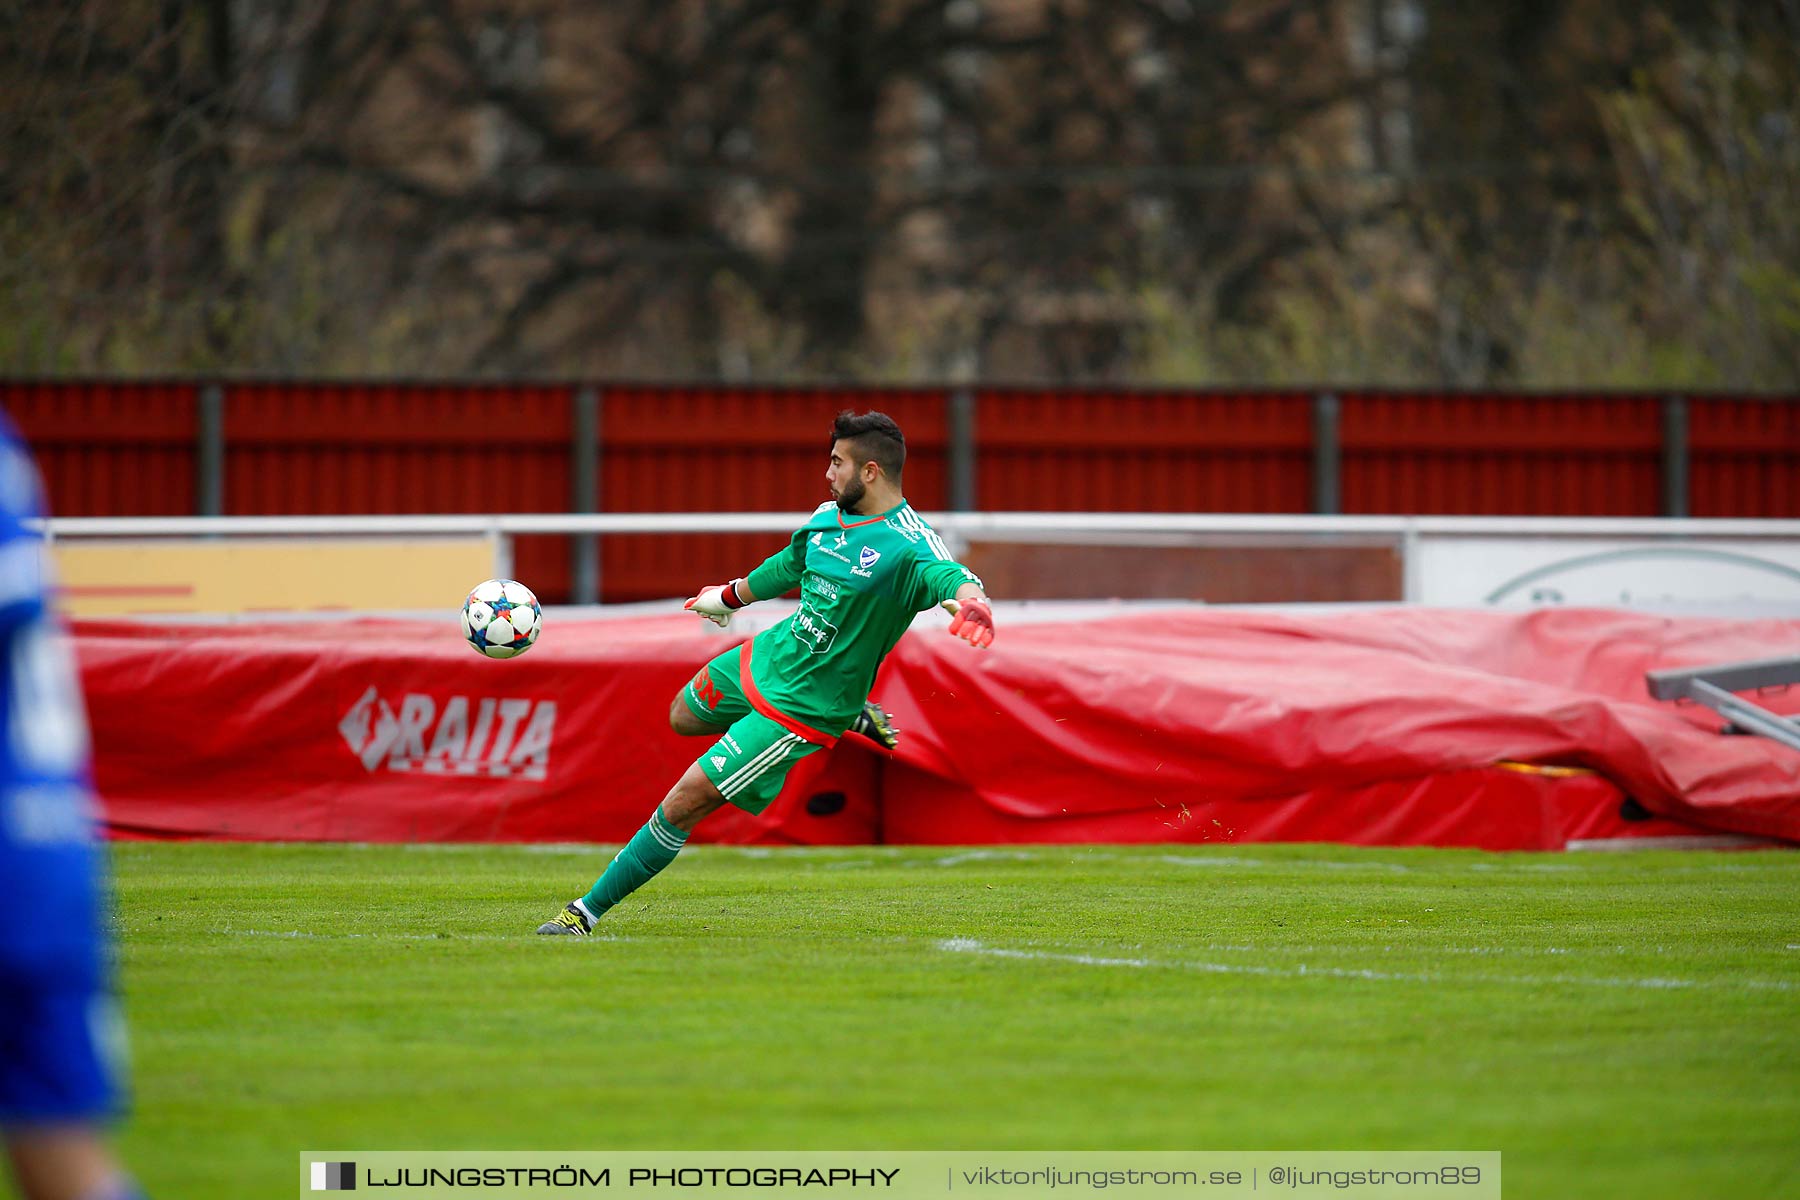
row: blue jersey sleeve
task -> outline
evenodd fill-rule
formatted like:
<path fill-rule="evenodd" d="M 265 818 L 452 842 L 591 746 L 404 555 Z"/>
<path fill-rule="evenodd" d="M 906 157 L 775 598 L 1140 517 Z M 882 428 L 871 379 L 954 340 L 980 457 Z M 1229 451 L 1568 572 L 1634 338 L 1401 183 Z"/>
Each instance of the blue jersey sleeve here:
<path fill-rule="evenodd" d="M 44 535 L 35 523 L 44 513 L 38 474 L 28 454 L 8 423 L 0 426 L 0 787 L 31 792 L 61 784 L 84 784 L 89 766 L 86 723 L 70 649 L 50 601 Z M 15 819 L 23 801 L 13 795 Z"/>
<path fill-rule="evenodd" d="M 37 471 L 8 423 L 0 416 L 0 912 L 38 915 L 31 920 L 0 919 L 0 972 L 87 986 L 100 979 L 102 967 L 98 896 L 100 869 L 95 843 L 87 727 L 70 646 L 50 601 L 44 536 L 32 523 L 44 513 Z"/>
<path fill-rule="evenodd" d="M 0 424 L 0 624 L 11 626 L 31 620 L 46 608 L 47 585 L 43 533 L 30 525 L 43 516 L 42 489 L 35 466 L 9 424 Z"/>

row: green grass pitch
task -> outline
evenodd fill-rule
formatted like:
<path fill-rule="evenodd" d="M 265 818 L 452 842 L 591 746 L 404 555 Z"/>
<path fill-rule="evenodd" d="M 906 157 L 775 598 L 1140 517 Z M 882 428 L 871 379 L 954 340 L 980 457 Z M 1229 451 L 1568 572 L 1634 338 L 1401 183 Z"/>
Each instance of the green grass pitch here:
<path fill-rule="evenodd" d="M 153 1197 L 290 1195 L 298 1152 L 307 1149 L 859 1149 L 1502 1150 L 1507 1196 L 1800 1196 L 1800 855 L 1785 852 L 1528 855 L 1321 846 L 692 849 L 584 940 L 531 933 L 605 866 L 610 848 L 121 844 L 114 849 L 122 980 L 131 1030 L 136 1106 L 119 1142 Z"/>

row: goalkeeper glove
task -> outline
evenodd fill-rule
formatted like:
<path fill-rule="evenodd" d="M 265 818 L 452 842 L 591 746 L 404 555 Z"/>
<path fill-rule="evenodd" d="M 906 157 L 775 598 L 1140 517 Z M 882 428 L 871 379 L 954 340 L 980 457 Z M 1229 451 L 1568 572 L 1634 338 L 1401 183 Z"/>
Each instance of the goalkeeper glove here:
<path fill-rule="evenodd" d="M 684 608 L 695 612 L 723 628 L 728 626 L 732 614 L 748 602 L 741 597 L 737 589 L 742 580 L 734 580 L 725 585 L 716 585 L 703 588 L 699 594 L 685 602 Z"/>
<path fill-rule="evenodd" d="M 976 648 L 984 648 L 994 643 L 995 631 L 991 609 L 985 599 L 970 598 L 957 601 L 953 619 L 949 627 L 949 632 L 964 639 Z"/>

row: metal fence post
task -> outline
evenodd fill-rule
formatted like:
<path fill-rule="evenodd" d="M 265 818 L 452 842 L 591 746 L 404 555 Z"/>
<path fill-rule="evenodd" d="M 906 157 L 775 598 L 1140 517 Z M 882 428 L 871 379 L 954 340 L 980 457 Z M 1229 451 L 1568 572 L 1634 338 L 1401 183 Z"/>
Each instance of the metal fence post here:
<path fill-rule="evenodd" d="M 949 508 L 953 511 L 974 511 L 976 506 L 975 461 L 975 396 L 966 386 L 952 389 L 947 397 L 948 455 L 947 467 Z"/>
<path fill-rule="evenodd" d="M 1312 465 L 1313 511 L 1320 515 L 1339 515 L 1341 508 L 1341 402 L 1335 393 L 1317 393 L 1313 400 L 1313 461 Z"/>
<path fill-rule="evenodd" d="M 199 391 L 196 454 L 195 511 L 198 516 L 218 516 L 223 514 L 224 461 L 224 398 L 222 386 L 208 383 Z"/>
<path fill-rule="evenodd" d="M 599 444 L 601 399 L 598 390 L 590 385 L 577 388 L 573 396 L 572 481 L 571 511 L 584 514 L 598 512 L 599 480 Z M 599 602 L 600 591 L 598 535 L 578 534 L 572 536 L 572 598 L 576 604 L 594 604 Z"/>
<path fill-rule="evenodd" d="M 1663 436 L 1662 457 L 1663 515 L 1672 518 L 1684 518 L 1690 516 L 1690 449 L 1688 401 L 1683 395 L 1668 395 L 1663 400 Z"/>

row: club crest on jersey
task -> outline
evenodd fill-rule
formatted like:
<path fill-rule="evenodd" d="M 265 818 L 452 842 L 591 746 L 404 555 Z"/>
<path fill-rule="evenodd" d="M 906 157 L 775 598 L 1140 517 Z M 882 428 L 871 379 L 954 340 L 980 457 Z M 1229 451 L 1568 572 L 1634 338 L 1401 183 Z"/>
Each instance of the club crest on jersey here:
<path fill-rule="evenodd" d="M 881 556 L 880 551 L 867 547 L 861 548 L 859 565 L 853 569 L 852 574 L 867 578 L 873 577 L 870 569 Z"/>

